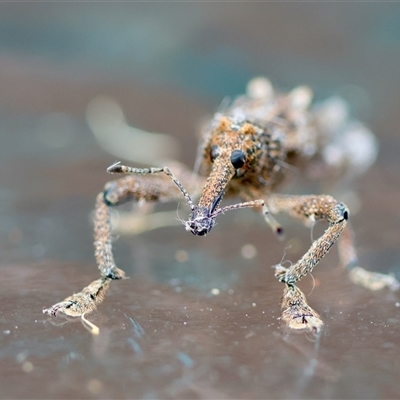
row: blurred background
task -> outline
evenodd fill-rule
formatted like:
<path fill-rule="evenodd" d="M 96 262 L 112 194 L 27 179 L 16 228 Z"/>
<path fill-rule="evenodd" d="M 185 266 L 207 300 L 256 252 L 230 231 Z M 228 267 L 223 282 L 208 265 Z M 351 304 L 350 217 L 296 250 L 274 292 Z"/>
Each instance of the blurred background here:
<path fill-rule="evenodd" d="M 281 284 L 275 281 L 270 266 L 285 258 L 295 261 L 310 244 L 310 232 L 286 220 L 288 241 L 278 244 L 270 231 L 251 211 L 243 210 L 221 218 L 212 235 L 204 239 L 190 236 L 180 227 L 162 228 L 133 237 L 121 236 L 115 243 L 116 262 L 132 279 L 114 283 L 104 304 L 89 318 L 100 327 L 100 335 L 94 339 L 79 323 L 55 322 L 43 316 L 42 309 L 76 292 L 98 276 L 93 256 L 91 213 L 97 193 L 110 178 L 105 169 L 117 159 L 128 158 L 129 148 L 123 141 L 118 151 L 93 136 L 90 113 L 99 98 L 130 125 L 146 131 L 168 134 L 171 147 L 165 147 L 167 157 L 173 156 L 193 167 L 199 125 L 216 110 L 224 98 L 243 93 L 248 79 L 263 74 L 284 91 L 301 84 L 311 85 L 318 100 L 337 94 L 348 100 L 352 114 L 367 124 L 379 139 L 380 152 L 376 164 L 355 184 L 363 205 L 353 220 L 361 262 L 365 268 L 400 275 L 399 216 L 400 6 L 394 3 L 308 3 L 204 2 L 0 3 L 0 266 L 2 273 L 0 284 L 0 397 L 10 398 L 399 398 L 399 293 L 370 293 L 353 285 L 339 268 L 335 249 L 302 285 L 311 303 L 327 324 L 321 337 L 287 333 L 279 323 Z M 181 217 L 188 210 L 181 204 Z"/>

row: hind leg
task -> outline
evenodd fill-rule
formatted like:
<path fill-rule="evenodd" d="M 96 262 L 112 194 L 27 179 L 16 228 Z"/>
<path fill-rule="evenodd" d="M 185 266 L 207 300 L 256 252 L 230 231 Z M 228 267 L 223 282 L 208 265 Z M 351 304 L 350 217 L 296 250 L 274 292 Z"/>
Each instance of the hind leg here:
<path fill-rule="evenodd" d="M 338 242 L 339 254 L 342 266 L 347 269 L 350 278 L 352 282 L 373 291 L 380 290 L 386 287 L 392 290 L 396 290 L 400 288 L 400 284 L 396 278 L 389 274 L 385 274 L 366 270 L 360 266 L 354 244 L 353 232 L 350 226 L 347 226 Z"/>

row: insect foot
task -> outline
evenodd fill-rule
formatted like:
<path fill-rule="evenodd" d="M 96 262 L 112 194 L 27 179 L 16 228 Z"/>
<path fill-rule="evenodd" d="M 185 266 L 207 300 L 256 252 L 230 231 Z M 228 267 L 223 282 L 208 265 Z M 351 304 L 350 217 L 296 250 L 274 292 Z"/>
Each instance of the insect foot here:
<path fill-rule="evenodd" d="M 293 285 L 286 285 L 282 299 L 281 307 L 282 311 L 281 319 L 284 321 L 289 328 L 297 330 L 307 330 L 316 333 L 323 327 L 323 322 L 318 313 L 307 304 L 306 298 L 299 288 Z"/>
<path fill-rule="evenodd" d="M 394 291 L 400 289 L 400 283 L 393 275 L 380 273 L 376 272 L 368 271 L 358 266 L 354 266 L 349 272 L 349 276 L 352 282 L 373 291 L 377 291 L 386 288 L 386 287 Z"/>
<path fill-rule="evenodd" d="M 105 277 L 103 277 L 92 282 L 80 292 L 72 295 L 48 308 L 43 309 L 43 313 L 55 317 L 60 313 L 65 316 L 74 317 L 81 317 L 83 314 L 93 312 L 104 299 L 108 290 L 110 279 Z"/>

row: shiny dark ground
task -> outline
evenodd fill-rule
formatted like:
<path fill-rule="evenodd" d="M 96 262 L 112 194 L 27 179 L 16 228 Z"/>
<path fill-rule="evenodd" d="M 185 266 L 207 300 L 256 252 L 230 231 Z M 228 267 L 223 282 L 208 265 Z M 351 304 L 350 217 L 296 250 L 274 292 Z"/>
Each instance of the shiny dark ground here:
<path fill-rule="evenodd" d="M 288 239 L 280 244 L 256 214 L 246 209 L 221 216 L 211 235 L 201 239 L 186 233 L 182 227 L 163 228 L 132 237 L 121 236 L 115 243 L 116 262 L 131 279 L 113 283 L 105 303 L 88 318 L 100 327 L 100 336 L 92 337 L 78 321 L 68 322 L 43 316 L 42 310 L 85 286 L 99 275 L 94 264 L 90 215 L 96 195 L 110 177 L 104 171 L 116 158 L 100 149 L 84 119 L 87 105 L 97 95 L 111 95 L 120 103 L 130 123 L 144 129 L 172 134 L 181 142 L 180 159 L 193 166 L 196 144 L 196 128 L 204 116 L 216 109 L 223 96 L 243 92 L 246 81 L 254 75 L 266 75 L 285 88 L 304 83 L 314 86 L 319 97 L 339 92 L 351 102 L 355 115 L 368 122 L 379 138 L 381 151 L 377 163 L 356 184 L 363 206 L 353 219 L 362 266 L 384 272 L 400 273 L 400 231 L 399 116 L 400 8 L 395 4 L 182 4 L 21 3 L 0 5 L 0 398 L 285 398 L 400 399 L 400 294 L 386 291 L 372 293 L 351 284 L 339 264 L 335 250 L 314 270 L 314 280 L 306 277 L 301 284 L 312 305 L 320 312 L 327 326 L 319 337 L 285 332 L 278 319 L 282 286 L 273 277 L 272 265 L 280 262 L 286 250 L 286 259 L 295 261 L 310 244 L 309 231 L 284 219 Z M 179 214 L 186 217 L 187 208 L 181 203 Z M 299 194 L 301 183 L 291 189 Z"/>

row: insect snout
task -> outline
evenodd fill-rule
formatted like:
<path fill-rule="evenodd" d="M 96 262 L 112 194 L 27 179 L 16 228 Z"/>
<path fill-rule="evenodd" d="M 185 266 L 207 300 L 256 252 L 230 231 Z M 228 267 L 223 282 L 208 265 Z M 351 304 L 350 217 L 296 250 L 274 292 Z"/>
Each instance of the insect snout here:
<path fill-rule="evenodd" d="M 186 230 L 197 236 L 204 236 L 208 234 L 211 230 L 215 224 L 215 216 L 209 214 L 209 210 L 205 207 L 196 207 L 192 212 L 189 217 L 188 221 L 185 222 L 185 226 Z"/>

